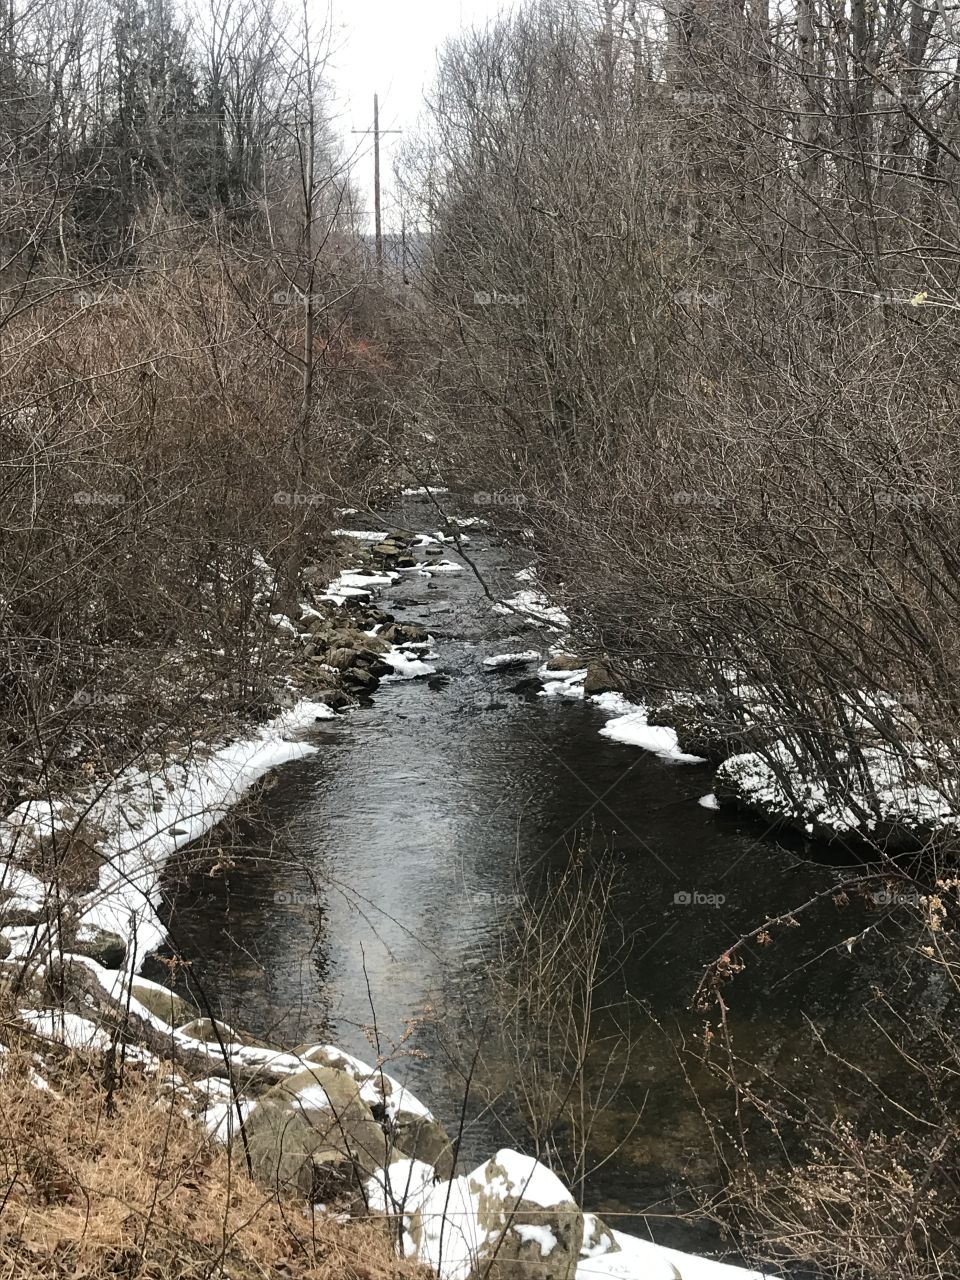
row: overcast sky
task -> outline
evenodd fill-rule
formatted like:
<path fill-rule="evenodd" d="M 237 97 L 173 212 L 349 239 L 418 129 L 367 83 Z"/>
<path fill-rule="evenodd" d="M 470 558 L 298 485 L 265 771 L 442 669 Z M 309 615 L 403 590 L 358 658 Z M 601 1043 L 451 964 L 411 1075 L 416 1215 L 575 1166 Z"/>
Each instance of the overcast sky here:
<path fill-rule="evenodd" d="M 332 73 L 337 95 L 337 124 L 349 147 L 362 146 L 356 157 L 355 180 L 364 200 L 369 228 L 373 227 L 373 169 L 372 138 L 352 136 L 351 129 L 372 129 L 373 93 L 380 94 L 380 129 L 397 128 L 409 130 L 415 125 L 425 91 L 433 80 L 438 47 L 461 28 L 483 24 L 496 13 L 510 7 L 509 0 L 331 0 L 336 31 Z M 388 135 L 381 140 L 381 178 L 384 225 L 387 230 L 395 228 L 392 169 L 398 135 Z"/>

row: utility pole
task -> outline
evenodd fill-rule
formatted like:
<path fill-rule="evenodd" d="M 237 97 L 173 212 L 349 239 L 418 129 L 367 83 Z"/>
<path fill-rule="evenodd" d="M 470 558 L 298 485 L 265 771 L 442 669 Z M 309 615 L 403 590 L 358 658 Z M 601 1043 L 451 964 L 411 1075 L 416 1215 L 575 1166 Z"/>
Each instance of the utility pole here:
<path fill-rule="evenodd" d="M 388 133 L 402 133 L 400 129 L 381 130 L 379 126 L 379 110 L 378 95 L 374 93 L 374 117 L 372 130 L 351 130 L 356 134 L 373 134 L 374 142 L 374 193 L 375 215 L 375 251 L 378 276 L 382 278 L 383 262 L 383 250 L 380 173 L 380 137 Z"/>

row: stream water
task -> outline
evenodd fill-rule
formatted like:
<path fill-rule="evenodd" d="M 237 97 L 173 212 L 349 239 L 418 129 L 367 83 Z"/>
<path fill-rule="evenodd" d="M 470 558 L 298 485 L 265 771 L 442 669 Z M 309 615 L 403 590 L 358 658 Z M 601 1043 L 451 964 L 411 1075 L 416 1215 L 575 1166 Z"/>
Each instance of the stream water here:
<path fill-rule="evenodd" d="M 630 951 L 597 1000 L 585 1094 L 604 1100 L 587 1144 L 591 1163 L 605 1162 L 585 1180 L 586 1204 L 631 1230 L 644 1218 L 657 1240 L 689 1248 L 710 1247 L 707 1231 L 673 1219 L 688 1184 L 710 1186 L 717 1179 L 712 1148 L 693 1086 L 729 1119 L 725 1085 L 696 1065 L 706 1016 L 689 1007 L 703 967 L 766 917 L 804 902 L 831 883 L 836 871 L 778 842 L 754 824 L 711 811 L 697 802 L 712 787 L 709 767 L 675 764 L 597 735 L 606 717 L 593 703 L 538 697 L 522 688 L 523 671 L 484 669 L 484 656 L 545 644 L 544 636 L 496 613 L 470 569 L 458 574 L 404 577 L 382 599 L 399 618 L 424 622 L 435 639 L 437 677 L 383 683 L 372 705 L 316 726 L 317 753 L 283 769 L 255 809 L 215 834 L 210 851 L 233 866 L 212 876 L 203 860 L 169 868 L 166 887 L 172 938 L 230 1023 L 277 1042 L 333 1041 L 369 1059 L 371 1024 L 382 1047 L 401 1045 L 388 1070 L 407 1081 L 455 1134 L 462 1122 L 461 1168 L 471 1168 L 506 1143 L 530 1150 L 531 1137 L 510 1036 L 524 1037 L 503 996 L 518 974 L 501 964 L 502 939 L 542 898 L 547 884 L 574 856 L 616 878 L 609 934 L 627 940 Z M 747 948 L 746 967 L 727 992 L 740 1055 L 787 1076 L 805 1073 L 810 1019 L 843 1047 L 862 1041 L 864 1004 L 882 958 L 868 944 L 850 954 L 839 942 L 862 926 L 856 905 L 842 909 L 828 899 L 768 946 Z M 470 551 L 494 595 L 511 596 L 526 560 L 482 530 L 470 529 Z M 431 506 L 413 499 L 373 528 L 436 528 Z M 525 1079 L 555 1060 L 539 1040 L 558 1031 L 530 1025 Z M 551 921 L 558 942 L 572 922 Z M 559 1017 L 575 1024 L 583 1010 L 562 1010 Z M 558 1134 L 558 1159 L 571 1134 Z"/>

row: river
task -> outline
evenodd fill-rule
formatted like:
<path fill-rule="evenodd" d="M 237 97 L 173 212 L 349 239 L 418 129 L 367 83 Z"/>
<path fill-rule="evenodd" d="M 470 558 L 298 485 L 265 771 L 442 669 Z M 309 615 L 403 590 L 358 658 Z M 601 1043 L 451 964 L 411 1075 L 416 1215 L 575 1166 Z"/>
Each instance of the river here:
<path fill-rule="evenodd" d="M 586 1204 L 631 1230 L 645 1219 L 659 1241 L 689 1248 L 710 1247 L 709 1230 L 675 1220 L 690 1184 L 711 1187 L 718 1177 L 699 1099 L 730 1121 L 730 1099 L 723 1082 L 697 1065 L 706 1015 L 689 1007 L 703 967 L 764 918 L 804 902 L 829 884 L 836 872 L 804 850 L 779 843 L 755 823 L 711 811 L 697 802 L 712 787 L 709 767 L 680 765 L 597 735 L 606 717 L 593 703 L 540 697 L 522 686 L 526 671 L 483 669 L 484 656 L 542 645 L 542 635 L 494 612 L 472 571 L 404 577 L 382 599 L 399 618 L 424 622 L 436 640 L 436 677 L 383 683 L 372 704 L 316 726 L 317 753 L 282 770 L 260 802 L 207 842 L 206 853 L 229 869 L 210 876 L 210 861 L 191 856 L 166 874 L 167 919 L 175 944 L 231 1023 L 276 1042 L 333 1041 L 369 1059 L 371 1023 L 381 1046 L 401 1046 L 388 1069 L 408 1082 L 455 1134 L 463 1116 L 461 1167 L 472 1167 L 505 1143 L 530 1150 L 532 1138 L 510 1032 L 528 1066 L 555 1062 L 558 1029 L 508 1016 L 517 921 L 538 907 L 551 880 L 572 863 L 616 877 L 607 935 L 629 951 L 598 993 L 584 1096 L 602 1101 L 587 1143 L 589 1163 L 605 1162 L 585 1180 Z M 839 943 L 862 926 L 862 911 L 827 900 L 767 946 L 746 949 L 746 968 L 726 990 L 739 1051 L 790 1079 L 806 1075 L 810 1019 L 846 1048 L 863 1041 L 863 1008 L 881 958 L 868 942 L 852 954 Z M 528 560 L 484 530 L 470 529 L 470 553 L 495 595 L 510 596 Z M 430 505 L 413 499 L 368 527 L 436 529 Z M 572 922 L 554 918 L 549 925 L 560 944 Z M 570 1133 L 559 1131 L 554 1157 L 563 1160 Z M 558 1018 L 576 1022 L 583 1009 L 565 1010 L 560 998 Z M 464 1106 L 464 1078 L 474 1075 Z"/>

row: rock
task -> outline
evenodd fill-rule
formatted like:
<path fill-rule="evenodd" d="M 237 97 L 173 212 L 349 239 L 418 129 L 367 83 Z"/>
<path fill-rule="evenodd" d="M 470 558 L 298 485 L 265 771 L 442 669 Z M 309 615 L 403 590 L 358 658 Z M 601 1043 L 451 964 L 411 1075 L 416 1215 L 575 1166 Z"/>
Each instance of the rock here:
<path fill-rule="evenodd" d="M 591 663 L 587 669 L 587 673 L 584 683 L 584 696 L 589 697 L 607 692 L 615 692 L 619 690 L 618 684 L 604 665 L 600 663 Z"/>
<path fill-rule="evenodd" d="M 420 624 L 412 622 L 395 622 L 381 629 L 378 635 L 380 639 L 394 645 L 407 644 L 422 644 L 428 642 L 429 634 L 426 628 Z"/>
<path fill-rule="evenodd" d="M 380 682 L 371 672 L 359 667 L 353 667 L 343 672 L 343 679 L 346 686 L 359 692 L 374 692 Z"/>
<path fill-rule="evenodd" d="M 430 1165 L 438 1176 L 449 1179 L 453 1172 L 453 1148 L 445 1128 L 419 1100 L 404 1085 L 381 1069 L 369 1065 L 332 1045 L 303 1046 L 295 1051 L 307 1061 L 345 1072 L 359 1085 L 361 1097 L 384 1126 L 393 1155 L 400 1154 Z"/>
<path fill-rule="evenodd" d="M 125 960 L 127 948 L 125 940 L 116 933 L 87 925 L 81 924 L 77 930 L 75 939 L 70 948 L 72 952 L 92 959 L 107 969 L 119 969 Z"/>
<path fill-rule="evenodd" d="M 9 939 L 4 935 L 0 933 L 0 960 L 5 960 L 10 954 L 12 949 L 12 945 Z"/>
<path fill-rule="evenodd" d="M 495 1157 L 466 1176 L 428 1188 L 409 1218 L 408 1233 L 419 1260 L 436 1269 L 439 1260 L 466 1280 L 515 1280 L 519 1274 L 539 1280 L 573 1280 L 582 1244 L 584 1220 L 570 1193 L 549 1169 L 532 1159 L 510 1150 L 500 1150 Z"/>
<path fill-rule="evenodd" d="M 131 983 L 132 996 L 157 1017 L 175 1028 L 198 1021 L 198 1010 L 191 1002 L 158 984 L 134 977 Z"/>
<path fill-rule="evenodd" d="M 179 1027 L 181 1033 L 194 1039 L 219 1047 L 217 1032 L 225 1045 L 237 1044 L 264 1049 L 271 1048 L 267 1044 L 231 1027 L 227 1024 L 204 1017 L 199 1017 Z"/>
<path fill-rule="evenodd" d="M 583 1237 L 580 1254 L 580 1258 L 587 1259 L 602 1256 L 607 1253 L 620 1251 L 620 1247 L 617 1243 L 612 1231 L 597 1215 L 590 1213 L 583 1213 Z"/>
<path fill-rule="evenodd" d="M 454 1169 L 454 1158 L 453 1147 L 445 1128 L 435 1117 L 405 1110 L 402 1097 L 400 1108 L 394 1120 L 395 1146 L 403 1155 L 432 1166 L 439 1178 L 451 1179 Z"/>
<path fill-rule="evenodd" d="M 357 665 L 368 672 L 379 680 L 393 672 L 393 668 L 379 657 L 375 655 L 366 655 L 360 654 Z"/>
<path fill-rule="evenodd" d="M 357 1083 L 345 1072 L 317 1064 L 292 1075 L 262 1094 L 244 1126 L 255 1177 L 266 1187 L 293 1189 L 313 1203 L 357 1198 L 363 1182 L 387 1161 L 387 1141 L 368 1105 L 361 1100 Z"/>
<path fill-rule="evenodd" d="M 572 655 L 566 654 L 554 654 L 547 660 L 546 665 L 547 670 L 564 672 L 578 670 L 582 669 L 584 665 L 582 661 Z"/>
<path fill-rule="evenodd" d="M 358 655 L 357 650 L 346 647 L 339 647 L 330 650 L 327 656 L 327 662 L 333 667 L 342 672 L 355 665 Z"/>
<path fill-rule="evenodd" d="M 315 701 L 330 708 L 335 711 L 340 711 L 354 704 L 353 700 L 341 689 L 320 688 L 322 689 L 310 689 L 309 696 Z"/>
<path fill-rule="evenodd" d="M 386 541 L 375 545 L 370 548 L 370 556 L 385 562 L 394 559 L 401 554 L 402 548 L 393 542 Z"/>

